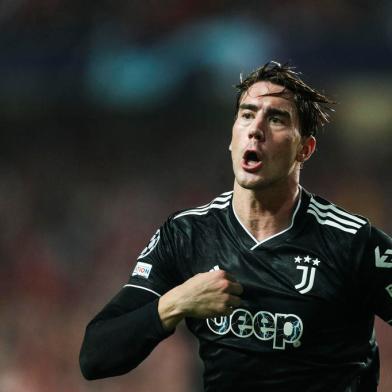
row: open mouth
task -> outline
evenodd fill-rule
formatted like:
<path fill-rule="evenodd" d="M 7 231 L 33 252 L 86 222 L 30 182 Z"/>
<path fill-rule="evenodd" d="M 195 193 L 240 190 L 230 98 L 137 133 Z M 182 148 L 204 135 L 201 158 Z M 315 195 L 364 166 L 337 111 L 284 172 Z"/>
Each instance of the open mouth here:
<path fill-rule="evenodd" d="M 245 152 L 244 156 L 244 160 L 249 163 L 256 163 L 261 161 L 258 156 L 256 152 L 254 151 L 249 151 L 249 150 Z"/>
<path fill-rule="evenodd" d="M 243 168 L 247 171 L 253 172 L 261 168 L 263 163 L 262 162 L 261 156 L 259 152 L 254 150 L 246 150 L 243 156 L 242 165 Z"/>

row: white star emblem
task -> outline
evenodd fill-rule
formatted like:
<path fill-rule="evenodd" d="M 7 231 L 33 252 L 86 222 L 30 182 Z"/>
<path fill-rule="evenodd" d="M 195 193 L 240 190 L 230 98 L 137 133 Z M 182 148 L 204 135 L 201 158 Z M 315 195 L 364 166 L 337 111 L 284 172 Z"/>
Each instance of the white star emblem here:
<path fill-rule="evenodd" d="M 311 259 L 312 258 L 307 255 L 304 259 L 305 264 L 306 263 L 310 263 Z"/>
<path fill-rule="evenodd" d="M 320 262 L 321 261 L 317 258 L 313 260 L 313 264 L 314 266 L 318 266 Z"/>
<path fill-rule="evenodd" d="M 295 263 L 300 263 L 302 259 L 302 258 L 298 256 L 296 257 L 295 258 Z"/>

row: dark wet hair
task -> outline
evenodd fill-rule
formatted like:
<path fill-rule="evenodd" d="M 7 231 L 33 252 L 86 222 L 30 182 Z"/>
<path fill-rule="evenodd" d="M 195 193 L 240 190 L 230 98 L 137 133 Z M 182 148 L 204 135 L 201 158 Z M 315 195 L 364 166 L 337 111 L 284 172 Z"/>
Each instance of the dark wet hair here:
<path fill-rule="evenodd" d="M 325 95 L 306 84 L 300 77 L 300 73 L 295 71 L 295 68 L 287 64 L 282 65 L 274 61 L 270 61 L 249 74 L 244 79 L 240 75 L 240 83 L 235 86 L 237 90 L 236 116 L 238 113 L 240 102 L 245 92 L 254 84 L 259 81 L 268 81 L 275 84 L 280 85 L 294 94 L 294 99 L 298 112 L 300 124 L 300 132 L 302 136 L 315 136 L 320 128 L 330 121 L 330 112 L 334 111 L 331 106 L 336 103 Z M 284 96 L 285 91 L 274 95 L 280 96 Z"/>

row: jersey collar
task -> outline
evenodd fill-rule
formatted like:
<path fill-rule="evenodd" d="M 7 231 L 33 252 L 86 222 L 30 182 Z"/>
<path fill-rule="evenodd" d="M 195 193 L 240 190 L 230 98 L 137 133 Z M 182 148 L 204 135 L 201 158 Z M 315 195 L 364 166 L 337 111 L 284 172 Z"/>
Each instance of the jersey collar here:
<path fill-rule="evenodd" d="M 265 246 L 266 247 L 272 246 L 277 243 L 288 240 L 290 238 L 298 231 L 304 222 L 303 218 L 307 208 L 310 198 L 309 193 L 300 186 L 298 191 L 300 191 L 298 200 L 294 208 L 290 224 L 286 229 L 260 241 L 257 240 L 242 223 L 235 212 L 232 199 L 230 205 L 230 218 L 232 225 L 237 237 L 247 249 L 252 250 Z"/>

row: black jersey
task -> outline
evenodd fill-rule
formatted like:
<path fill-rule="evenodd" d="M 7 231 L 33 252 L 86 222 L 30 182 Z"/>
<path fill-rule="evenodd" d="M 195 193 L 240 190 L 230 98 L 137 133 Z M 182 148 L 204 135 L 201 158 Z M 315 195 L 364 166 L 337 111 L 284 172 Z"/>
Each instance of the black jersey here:
<path fill-rule="evenodd" d="M 292 217 L 291 225 L 285 230 L 262 241 L 257 241 L 238 219 L 232 205 L 232 192 L 225 192 L 207 205 L 173 214 L 155 234 L 139 257 L 126 288 L 135 288 L 152 293 L 158 297 L 200 272 L 222 269 L 232 274 L 243 285 L 242 303 L 231 315 L 204 320 L 187 318 L 187 325 L 200 342 L 200 355 L 205 365 L 204 382 L 206 391 L 237 391 L 239 387 L 247 391 L 296 391 L 319 392 L 344 391 L 357 380 L 361 391 L 376 390 L 378 374 L 378 352 L 373 330 L 375 314 L 392 325 L 392 239 L 371 225 L 367 219 L 350 213 L 321 198 L 302 190 Z"/>

